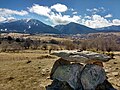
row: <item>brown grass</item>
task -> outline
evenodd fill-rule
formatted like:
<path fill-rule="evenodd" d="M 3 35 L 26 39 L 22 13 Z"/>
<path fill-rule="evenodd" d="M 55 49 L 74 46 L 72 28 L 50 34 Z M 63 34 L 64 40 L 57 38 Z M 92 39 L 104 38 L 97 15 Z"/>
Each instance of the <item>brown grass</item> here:
<path fill-rule="evenodd" d="M 51 56 L 47 54 L 39 54 L 41 53 L 36 51 L 28 52 L 28 51 L 24 53 L 0 53 L 0 90 L 45 90 L 45 88 L 43 88 L 51 82 L 51 81 L 52 80 L 48 79 L 49 75 L 50 72 L 53 64 L 56 59 L 56 57 Z M 29 60 L 29 64 L 28 62 Z"/>
<path fill-rule="evenodd" d="M 114 52 L 115 56 L 114 58 L 116 59 L 113 59 L 105 63 L 104 62 L 104 67 L 106 71 L 106 73 L 108 77 L 109 82 L 118 90 L 120 90 L 120 52 Z"/>
<path fill-rule="evenodd" d="M 51 83 L 51 79 L 50 81 L 49 76 L 52 66 L 54 63 L 58 58 L 54 56 L 50 56 L 48 53 L 48 51 L 34 50 L 28 50 L 18 53 L 0 53 L 0 90 L 45 90 L 45 86 Z M 104 63 L 105 68 L 108 78 L 108 79 L 117 90 L 120 90 L 120 85 L 119 87 L 120 81 L 120 52 L 115 52 L 116 56 L 115 55 L 115 59 L 111 60 L 108 62 Z M 119 75 L 113 75 L 113 72 L 119 72 Z"/>

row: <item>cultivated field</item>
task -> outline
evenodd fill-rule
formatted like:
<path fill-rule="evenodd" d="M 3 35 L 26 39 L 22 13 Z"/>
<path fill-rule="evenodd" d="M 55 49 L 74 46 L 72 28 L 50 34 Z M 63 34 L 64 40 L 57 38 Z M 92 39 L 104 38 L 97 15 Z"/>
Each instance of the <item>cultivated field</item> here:
<path fill-rule="evenodd" d="M 58 58 L 59 57 L 51 56 L 48 54 L 48 51 L 36 50 L 27 50 L 17 53 L 0 53 L 0 90 L 45 90 L 45 86 L 51 83 L 51 80 L 49 79 L 49 75 L 53 64 Z M 117 90 L 120 90 L 120 52 L 115 52 L 116 55 L 115 58 L 108 62 L 104 63 L 105 69 L 107 73 L 108 79 Z"/>

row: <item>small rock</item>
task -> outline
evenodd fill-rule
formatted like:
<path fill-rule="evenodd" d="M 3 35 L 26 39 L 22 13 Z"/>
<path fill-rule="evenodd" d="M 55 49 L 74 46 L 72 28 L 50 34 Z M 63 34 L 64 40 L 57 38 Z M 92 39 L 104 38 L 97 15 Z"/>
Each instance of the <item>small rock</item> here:
<path fill-rule="evenodd" d="M 105 69 L 105 72 L 108 73 L 111 71 L 109 69 Z"/>
<path fill-rule="evenodd" d="M 29 59 L 26 63 L 29 64 L 27 63 L 31 63 L 31 61 Z"/>
<path fill-rule="evenodd" d="M 119 72 L 112 72 L 111 74 L 115 76 L 118 76 L 119 74 Z"/>
<path fill-rule="evenodd" d="M 117 64 L 117 62 L 114 62 L 114 64 Z"/>
<path fill-rule="evenodd" d="M 44 75 L 46 74 L 46 70 L 44 69 L 43 68 L 41 74 Z"/>
<path fill-rule="evenodd" d="M 120 87 L 120 83 L 117 83 L 117 86 Z"/>
<path fill-rule="evenodd" d="M 14 78 L 15 77 L 10 77 L 6 79 L 10 81 L 13 80 Z"/>
<path fill-rule="evenodd" d="M 38 67 L 39 70 L 41 67 Z"/>
<path fill-rule="evenodd" d="M 50 79 L 49 75 L 46 79 Z"/>
<path fill-rule="evenodd" d="M 46 68 L 46 72 L 50 72 L 50 69 L 48 68 Z"/>

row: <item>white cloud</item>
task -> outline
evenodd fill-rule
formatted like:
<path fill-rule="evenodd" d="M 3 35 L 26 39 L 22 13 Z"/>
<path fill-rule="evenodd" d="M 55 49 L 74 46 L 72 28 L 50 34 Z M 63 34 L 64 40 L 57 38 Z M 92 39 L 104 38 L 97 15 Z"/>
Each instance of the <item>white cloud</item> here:
<path fill-rule="evenodd" d="M 16 15 L 23 16 L 28 14 L 28 12 L 23 10 L 20 11 L 8 9 L 4 8 L 0 8 L 0 22 L 2 22 L 6 20 L 11 20 L 16 19 L 12 16 Z"/>
<path fill-rule="evenodd" d="M 0 22 L 9 21 L 16 20 L 16 18 L 12 17 L 5 17 L 1 16 L 0 18 Z"/>
<path fill-rule="evenodd" d="M 56 4 L 50 7 L 45 6 L 41 6 L 37 4 L 34 5 L 30 8 L 28 8 L 30 12 L 35 13 L 39 15 L 45 16 L 48 18 L 46 19 L 52 22 L 50 23 L 53 23 L 55 25 L 62 24 L 66 24 L 70 22 L 74 22 L 78 23 L 80 20 L 80 16 L 74 15 L 75 14 L 76 14 L 78 13 L 74 11 L 73 10 L 71 14 L 74 13 L 73 15 L 74 16 L 67 15 L 63 14 L 65 15 L 62 15 L 62 12 L 64 12 L 68 10 L 67 6 L 62 4 Z M 52 9 L 54 9 L 58 12 L 56 12 Z"/>
<path fill-rule="evenodd" d="M 2 22 L 6 20 L 6 18 L 3 18 L 5 17 L 0 16 L 0 22 Z"/>
<path fill-rule="evenodd" d="M 86 9 L 86 11 L 91 12 L 91 9 Z"/>
<path fill-rule="evenodd" d="M 6 21 L 10 21 L 8 22 L 12 21 L 15 21 L 17 19 L 13 17 L 6 17 Z"/>
<path fill-rule="evenodd" d="M 85 15 L 87 16 L 83 17 L 82 21 L 81 25 L 82 24 L 89 27 L 94 28 L 100 28 L 109 26 L 114 25 L 120 25 L 120 19 L 116 19 L 110 20 L 108 18 L 112 17 L 112 15 L 110 14 L 105 15 L 107 16 L 103 16 L 96 14 L 89 16 Z M 107 19 L 106 19 L 106 18 L 107 18 Z"/>
<path fill-rule="evenodd" d="M 103 7 L 98 8 L 103 12 L 105 12 L 107 10 Z"/>
<path fill-rule="evenodd" d="M 81 16 L 74 15 L 71 19 L 71 22 L 74 22 L 79 23 L 81 19 Z"/>
<path fill-rule="evenodd" d="M 83 18 L 87 19 L 91 19 L 91 17 L 90 16 L 86 16 Z"/>
<path fill-rule="evenodd" d="M 104 7 L 99 7 L 101 8 L 97 8 L 87 9 L 85 10 L 94 14 L 98 13 L 99 12 L 105 12 L 106 11 Z"/>
<path fill-rule="evenodd" d="M 64 12 L 68 10 L 67 6 L 62 4 L 56 3 L 58 4 L 56 4 L 50 7 L 52 8 L 50 9 L 54 9 L 58 12 Z"/>
<path fill-rule="evenodd" d="M 107 18 L 111 18 L 112 16 L 112 14 L 109 14 L 103 17 Z"/>
<path fill-rule="evenodd" d="M 113 19 L 112 21 L 113 25 L 120 25 L 120 20 L 118 19 Z"/>
<path fill-rule="evenodd" d="M 6 19 L 10 20 L 14 20 L 16 18 L 12 17 L 9 17 Z"/>
<path fill-rule="evenodd" d="M 74 9 L 72 8 L 69 10 L 74 11 Z"/>
<path fill-rule="evenodd" d="M 8 9 L 4 8 L 0 8 L 0 16 L 5 16 L 18 15 L 23 16 L 28 14 L 28 12 L 23 10 L 20 11 Z"/>
<path fill-rule="evenodd" d="M 77 14 L 77 12 L 73 12 L 72 14 Z"/>
<path fill-rule="evenodd" d="M 35 4 L 30 8 L 28 8 L 30 12 L 38 14 L 43 16 L 47 16 L 48 17 L 51 11 L 51 9 L 46 6 L 41 6 L 37 4 Z"/>
<path fill-rule="evenodd" d="M 91 16 L 87 16 L 87 15 L 83 18 L 85 19 L 83 23 L 82 21 L 83 24 L 89 27 L 94 28 L 99 28 L 106 27 L 112 25 L 120 25 L 120 21 L 116 19 L 111 21 L 112 20 L 109 20 L 107 19 L 112 17 L 112 14 L 108 14 L 104 16 L 102 16 L 96 13 L 98 13 L 98 12 L 102 13 L 106 11 L 107 10 L 103 7 L 99 7 L 101 8 L 86 9 L 86 11 L 90 12 L 93 14 Z"/>
<path fill-rule="evenodd" d="M 110 24 L 112 23 L 103 17 L 99 15 L 95 15 L 97 14 L 93 15 L 92 15 L 90 20 L 85 20 L 83 23 L 83 24 L 92 28 L 100 28 L 108 26 L 112 25 Z"/>
<path fill-rule="evenodd" d="M 100 9 L 94 8 L 92 9 L 86 9 L 86 11 L 91 12 L 95 14 L 100 11 L 98 10 Z"/>
<path fill-rule="evenodd" d="M 80 16 L 78 16 L 76 11 L 73 9 L 67 9 L 69 8 L 65 5 L 61 4 L 56 4 L 52 6 L 48 7 L 49 6 L 41 6 L 37 4 L 35 4 L 30 8 L 28 8 L 30 12 L 35 13 L 42 16 L 45 16 L 46 18 L 45 20 L 49 21 L 55 25 L 63 24 L 67 24 L 71 22 L 79 23 L 80 24 L 85 25 L 92 28 L 99 28 L 106 27 L 112 25 L 120 25 L 120 21 L 119 19 L 115 19 L 111 21 L 112 20 L 109 20 L 107 19 L 113 16 L 110 14 L 105 15 L 107 16 L 102 16 L 98 14 L 94 14 L 94 13 L 102 11 L 106 11 L 105 10 L 103 7 L 99 8 L 87 9 L 87 11 L 95 12 L 90 16 L 86 15 L 84 17 Z M 67 10 L 73 11 L 71 13 L 71 15 L 66 15 L 65 13 L 63 14 L 62 12 L 68 11 Z"/>
<path fill-rule="evenodd" d="M 68 19 L 71 17 L 69 15 L 65 15 L 63 16 L 60 14 L 55 14 L 57 15 L 54 14 L 50 16 L 50 20 L 52 21 L 54 25 L 63 24 L 69 23 Z"/>
<path fill-rule="evenodd" d="M 105 16 L 103 16 L 95 14 L 95 15 L 90 16 L 86 16 L 82 19 L 82 23 L 80 24 L 82 24 L 89 27 L 94 28 L 100 28 L 109 26 L 114 25 L 120 25 L 120 19 L 117 19 L 109 20 L 105 18 L 111 17 L 113 16 L 109 14 Z"/>
<path fill-rule="evenodd" d="M 73 15 L 75 16 L 71 17 L 69 16 L 71 15 L 64 15 L 58 14 L 54 14 L 50 16 L 50 20 L 52 21 L 54 25 L 63 24 L 67 24 L 71 22 L 76 22 L 77 24 L 80 20 L 81 19 L 80 16 Z"/>

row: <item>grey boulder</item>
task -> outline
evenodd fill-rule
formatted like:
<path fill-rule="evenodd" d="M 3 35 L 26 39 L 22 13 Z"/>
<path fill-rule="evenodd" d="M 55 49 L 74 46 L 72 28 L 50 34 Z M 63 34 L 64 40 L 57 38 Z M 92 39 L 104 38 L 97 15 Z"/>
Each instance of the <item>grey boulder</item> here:
<path fill-rule="evenodd" d="M 53 75 L 53 80 L 57 79 L 58 80 L 64 82 L 66 82 L 75 90 L 79 88 L 82 88 L 80 80 L 80 76 L 81 72 L 83 69 L 83 65 L 79 64 L 69 64 L 71 65 L 67 65 L 59 66 L 56 70 Z"/>
<path fill-rule="evenodd" d="M 84 68 L 81 74 L 81 82 L 84 89 L 85 90 L 95 90 L 95 89 L 98 85 L 103 83 L 106 79 L 106 74 L 103 68 L 97 65 L 91 64 L 87 64 Z"/>

